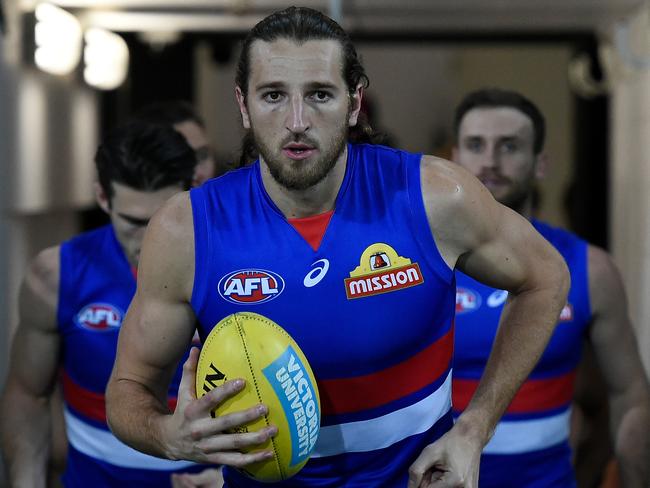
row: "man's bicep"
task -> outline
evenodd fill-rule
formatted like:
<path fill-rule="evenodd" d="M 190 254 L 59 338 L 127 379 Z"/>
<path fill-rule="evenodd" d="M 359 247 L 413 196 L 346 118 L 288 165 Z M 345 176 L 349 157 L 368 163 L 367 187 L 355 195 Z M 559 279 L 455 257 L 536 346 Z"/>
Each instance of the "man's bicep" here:
<path fill-rule="evenodd" d="M 19 321 L 12 344 L 8 384 L 21 389 L 27 394 L 37 397 L 49 395 L 55 383 L 59 360 L 60 342 L 61 340 L 56 319 L 56 309 L 58 298 L 58 275 L 59 271 L 58 248 L 53 248 L 42 252 L 32 263 L 22 284 L 19 296 Z"/>
<path fill-rule="evenodd" d="M 191 215 L 187 215 L 186 201 L 176 199 L 154 216 L 146 232 L 141 252 L 138 274 L 138 287 L 121 328 L 114 376 L 121 379 L 130 379 L 163 389 L 162 384 L 170 377 L 179 361 L 188 348 L 195 328 L 195 318 L 189 303 L 192 287 L 194 263 Z"/>
<path fill-rule="evenodd" d="M 553 268 L 552 264 L 560 259 L 557 253 L 526 219 L 510 209 L 493 202 L 496 207 L 482 214 L 479 219 L 475 219 L 485 237 L 475 248 L 460 256 L 457 267 L 470 276 L 492 287 L 516 292 L 534 287 L 546 280 L 546 276 Z"/>
<path fill-rule="evenodd" d="M 120 332 L 117 357 L 114 376 L 145 383 L 152 388 L 156 385 L 163 388 L 171 377 L 176 366 L 188 348 L 194 331 L 194 316 L 188 305 L 180 302 L 172 303 L 137 293 L 129 308 Z"/>

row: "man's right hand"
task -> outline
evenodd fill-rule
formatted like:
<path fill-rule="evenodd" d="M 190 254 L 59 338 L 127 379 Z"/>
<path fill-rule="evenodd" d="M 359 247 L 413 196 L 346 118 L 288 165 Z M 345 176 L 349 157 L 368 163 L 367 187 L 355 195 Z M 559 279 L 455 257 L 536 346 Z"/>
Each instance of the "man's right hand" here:
<path fill-rule="evenodd" d="M 252 448 L 262 444 L 277 434 L 277 427 L 269 426 L 255 432 L 239 433 L 227 433 L 231 429 L 254 422 L 264 416 L 269 411 L 262 403 L 248 409 L 212 418 L 211 411 L 226 400 L 240 392 L 244 386 L 244 380 L 238 379 L 229 381 L 197 399 L 195 392 L 195 378 L 199 352 L 197 348 L 192 348 L 183 368 L 176 409 L 173 415 L 166 417 L 161 428 L 167 456 L 171 459 L 183 459 L 203 463 L 227 465 L 237 467 L 242 467 L 252 463 L 264 461 L 273 457 L 273 451 L 268 449 L 245 452 Z"/>

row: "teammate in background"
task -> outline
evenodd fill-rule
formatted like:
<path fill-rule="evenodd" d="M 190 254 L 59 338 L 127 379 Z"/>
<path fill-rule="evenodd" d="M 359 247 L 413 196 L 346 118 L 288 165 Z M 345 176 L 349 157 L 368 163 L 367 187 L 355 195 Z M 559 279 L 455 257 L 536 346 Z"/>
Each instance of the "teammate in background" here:
<path fill-rule="evenodd" d="M 625 488 L 648 487 L 650 479 L 650 394 L 628 313 L 622 280 L 611 258 L 605 251 L 589 244 L 567 231 L 552 227 L 531 217 L 533 189 L 537 179 L 543 176 L 548 161 L 543 149 L 545 134 L 544 118 L 536 106 L 519 93 L 495 89 L 483 89 L 467 95 L 457 108 L 454 122 L 457 144 L 453 151 L 453 159 L 481 180 L 497 201 L 509 207 L 531 221 L 533 225 L 563 256 L 571 272 L 571 288 L 556 329 L 540 361 L 513 400 L 481 458 L 480 487 L 517 488 L 536 487 L 562 488 L 576 486 L 569 445 L 569 419 L 576 373 L 585 339 L 593 346 L 607 383 L 611 412 L 610 426 Z M 453 404 L 459 416 L 471 397 L 486 366 L 508 293 L 480 283 L 458 271 L 455 355 L 453 365 Z"/>
<path fill-rule="evenodd" d="M 303 470 L 279 486 L 362 487 L 476 486 L 480 454 L 503 410 L 542 352 L 566 300 L 568 274 L 561 256 L 518 214 L 498 204 L 476 179 L 453 163 L 374 145 L 348 143 L 355 128 L 367 77 L 347 34 L 334 21 L 311 9 L 292 7 L 267 17 L 254 28 L 244 42 L 237 71 L 236 94 L 243 122 L 260 154 L 259 161 L 173 198 L 152 220 L 145 236 L 137 291 L 122 328 L 114 370 L 107 391 L 107 414 L 114 433 L 132 446 L 158 456 L 240 466 L 270 458 L 271 450 L 243 453 L 243 449 L 263 443 L 278 433 L 275 425 L 249 433 L 227 434 L 226 430 L 264 416 L 266 405 L 212 419 L 209 410 L 241 390 L 243 382 L 233 378 L 197 400 L 194 389 L 197 351 L 185 363 L 176 412 L 170 415 L 160 398 L 175 363 L 179 361 L 197 325 L 203 340 L 220 318 L 251 307 L 284 327 L 305 352 L 319 384 L 323 420 L 314 454 Z M 488 371 L 469 408 L 452 427 L 450 382 L 456 288 L 453 273 L 455 267 L 512 292 Z M 228 487 L 265 486 L 226 466 L 223 476 Z"/>
<path fill-rule="evenodd" d="M 44 487 L 51 435 L 48 403 L 61 366 L 66 427 L 69 444 L 66 469 L 62 479 L 65 487 L 152 487 L 171 486 L 171 472 L 202 469 L 187 462 L 173 462 L 145 455 L 123 444 L 110 433 L 106 424 L 104 392 L 114 360 L 119 328 L 136 288 L 136 272 L 144 230 L 153 213 L 171 196 L 190 187 L 196 164 L 196 156 L 182 136 L 171 128 L 139 122 L 128 124 L 112 133 L 100 146 L 95 159 L 99 181 L 96 185 L 97 202 L 110 218 L 111 224 L 80 235 L 64 243 L 42 251 L 32 262 L 22 285 L 19 302 L 20 321 L 13 342 L 9 375 L 1 400 L 0 426 L 2 446 L 11 486 L 35 488 Z M 170 409 L 174 402 L 180 374 L 176 376 L 169 390 Z"/>
<path fill-rule="evenodd" d="M 193 188 L 214 177 L 219 173 L 213 151 L 208 141 L 204 122 L 188 102 L 176 100 L 152 103 L 142 108 L 135 114 L 134 119 L 156 124 L 165 124 L 173 126 L 173 128 L 184 136 L 187 142 L 195 152 L 197 160 L 197 164 L 192 184 Z"/>

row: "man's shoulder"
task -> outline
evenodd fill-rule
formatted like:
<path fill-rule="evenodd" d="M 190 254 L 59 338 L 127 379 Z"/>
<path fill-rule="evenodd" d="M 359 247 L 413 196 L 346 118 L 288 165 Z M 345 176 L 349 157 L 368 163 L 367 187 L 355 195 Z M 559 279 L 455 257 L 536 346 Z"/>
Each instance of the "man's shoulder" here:
<path fill-rule="evenodd" d="M 434 207 L 438 211 L 442 211 L 450 217 L 459 212 L 463 214 L 470 212 L 484 200 L 493 200 L 483 185 L 473 176 L 459 165 L 450 161 L 430 155 L 423 155 L 421 159 L 421 180 L 423 196 L 426 204 Z"/>
<path fill-rule="evenodd" d="M 99 227 L 82 232 L 68 239 L 61 244 L 62 247 L 75 246 L 96 246 L 98 242 L 105 239 L 114 232 L 111 224 L 107 224 Z"/>
<path fill-rule="evenodd" d="M 587 244 L 587 262 L 590 281 L 594 281 L 604 286 L 611 283 L 614 277 L 614 281 L 622 283 L 619 271 L 612 257 L 608 252 L 601 248 L 591 244 Z"/>
<path fill-rule="evenodd" d="M 153 215 L 148 227 L 147 234 L 156 234 L 160 232 L 167 234 L 172 238 L 176 237 L 180 238 L 187 237 L 186 231 L 191 231 L 193 227 L 192 214 L 192 209 L 190 199 L 190 192 L 186 191 L 175 194 Z"/>
<path fill-rule="evenodd" d="M 30 263 L 24 278 L 19 301 L 20 305 L 21 315 L 38 316 L 38 320 L 29 321 L 40 327 L 54 327 L 55 323 L 52 319 L 55 315 L 58 302 L 60 271 L 60 245 L 56 245 L 40 251 Z"/>
<path fill-rule="evenodd" d="M 27 276 L 45 282 L 51 282 L 53 277 L 58 277 L 60 262 L 60 253 L 61 245 L 54 245 L 39 252 L 31 261 L 28 269 Z"/>

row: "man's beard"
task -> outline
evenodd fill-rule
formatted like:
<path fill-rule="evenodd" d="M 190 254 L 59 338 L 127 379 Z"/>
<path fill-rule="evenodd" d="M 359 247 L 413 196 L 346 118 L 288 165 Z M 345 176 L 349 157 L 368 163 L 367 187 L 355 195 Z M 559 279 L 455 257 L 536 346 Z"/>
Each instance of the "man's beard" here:
<path fill-rule="evenodd" d="M 530 192 L 531 190 L 523 190 L 519 188 L 509 193 L 499 200 L 500 203 L 508 207 L 516 212 L 521 214 L 523 211 L 529 198 Z"/>
<path fill-rule="evenodd" d="M 502 195 L 494 194 L 492 190 L 488 188 L 498 202 L 521 214 L 525 208 L 527 203 L 534 188 L 533 178 L 532 174 L 523 181 L 517 182 L 491 170 L 487 170 L 479 175 L 479 179 L 483 181 L 484 176 L 489 175 L 493 178 L 498 176 L 506 185 L 507 189 Z"/>
<path fill-rule="evenodd" d="M 341 155 L 345 150 L 348 132 L 347 124 L 342 124 L 340 129 L 330 140 L 325 141 L 322 145 L 304 135 L 295 135 L 283 140 L 279 148 L 285 147 L 288 143 L 304 143 L 318 150 L 317 155 L 305 160 L 290 161 L 281 161 L 280 157 L 276 157 L 274 152 L 257 137 L 254 128 L 251 126 L 251 132 L 254 143 L 275 181 L 282 186 L 290 190 L 305 190 L 314 186 L 323 180 L 333 168 Z"/>

